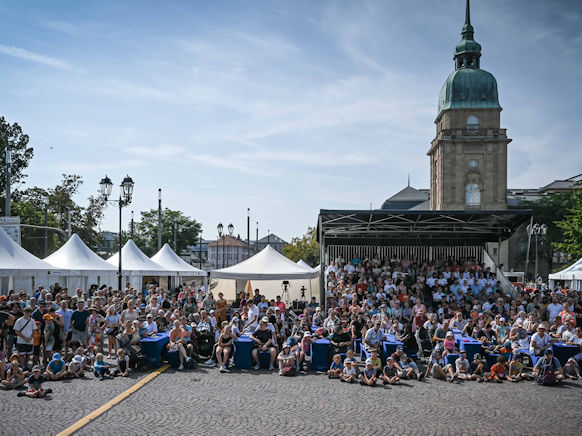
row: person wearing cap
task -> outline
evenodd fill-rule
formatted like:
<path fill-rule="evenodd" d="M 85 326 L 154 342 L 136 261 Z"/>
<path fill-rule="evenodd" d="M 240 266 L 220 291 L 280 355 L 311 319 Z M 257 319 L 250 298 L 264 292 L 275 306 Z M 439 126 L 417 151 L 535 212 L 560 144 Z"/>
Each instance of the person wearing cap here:
<path fill-rule="evenodd" d="M 285 342 L 282 347 L 282 349 L 277 358 L 280 376 L 291 376 L 295 375 L 298 364 L 296 360 L 296 354 L 292 351 L 292 347 L 289 342 Z"/>
<path fill-rule="evenodd" d="M 580 369 L 574 357 L 570 357 L 567 361 L 564 367 L 564 377 L 569 379 L 576 380 L 581 377 L 580 376 Z"/>
<path fill-rule="evenodd" d="M 39 366 L 35 365 L 32 369 L 32 374 L 28 378 L 28 391 L 24 392 L 19 392 L 16 396 L 27 396 L 31 398 L 41 398 L 48 394 L 52 392 L 52 389 L 48 389 L 44 390 L 42 387 L 42 383 L 44 383 L 45 379 L 41 374 L 41 370 Z"/>
<path fill-rule="evenodd" d="M 157 326 L 156 322 L 154 322 L 153 314 L 149 312 L 146 316 L 146 321 L 144 324 L 145 335 L 147 336 L 151 336 L 157 334 L 158 330 L 158 326 Z"/>
<path fill-rule="evenodd" d="M 547 333 L 548 326 L 546 322 L 542 322 L 537 328 L 537 332 L 532 335 L 530 343 L 529 351 L 538 357 L 543 355 L 545 350 L 552 345 L 553 342 L 551 338 Z"/>
<path fill-rule="evenodd" d="M 22 366 L 25 368 L 28 362 L 29 356 L 33 354 L 33 336 L 38 327 L 36 323 L 31 317 L 32 311 L 31 307 L 26 307 L 23 312 L 23 316 L 17 319 L 14 325 L 14 331 L 17 336 L 16 345 Z"/>
<path fill-rule="evenodd" d="M 259 354 L 260 351 L 268 351 L 270 355 L 270 361 L 269 370 L 274 370 L 274 363 L 277 356 L 277 351 L 272 332 L 268 327 L 268 318 L 264 317 L 259 321 L 259 326 L 250 337 L 255 342 L 255 346 L 252 350 L 251 356 L 256 363 L 254 369 L 260 369 Z M 253 304 L 251 299 L 250 303 Z"/>
<path fill-rule="evenodd" d="M 68 365 L 68 373 L 69 377 L 76 378 L 82 378 L 85 376 L 84 371 L 84 361 L 81 355 L 76 354 Z"/>
<path fill-rule="evenodd" d="M 564 380 L 563 369 L 560 363 L 556 357 L 554 357 L 551 348 L 544 349 L 543 357 L 538 360 L 533 369 L 532 374 L 539 384 L 546 385 L 553 385 L 557 382 Z"/>
<path fill-rule="evenodd" d="M 444 357 L 448 354 L 455 354 L 457 351 L 456 343 L 453 332 L 449 330 L 450 331 L 447 331 L 445 339 L 442 344 L 443 344 L 443 357 Z"/>
<path fill-rule="evenodd" d="M 340 382 L 354 383 L 356 378 L 356 370 L 355 365 L 350 358 L 346 358 L 344 361 L 344 367 L 342 372 L 340 376 Z"/>
<path fill-rule="evenodd" d="M 312 327 L 314 327 L 319 328 L 323 326 L 324 319 L 322 314 L 322 310 L 321 307 L 317 306 L 315 310 L 315 312 L 312 318 Z"/>
<path fill-rule="evenodd" d="M 393 357 L 389 356 L 386 360 L 386 364 L 383 369 L 382 373 L 379 377 L 385 385 L 388 384 L 392 385 L 399 384 L 400 379 L 398 376 L 398 368 Z"/>
<path fill-rule="evenodd" d="M 53 381 L 65 379 L 67 377 L 68 371 L 67 365 L 64 360 L 62 360 L 60 353 L 54 353 L 51 360 L 48 364 L 45 371 L 44 376 L 47 380 L 51 380 Z"/>
<path fill-rule="evenodd" d="M 365 360 L 365 367 L 362 371 L 359 377 L 360 379 L 360 384 L 365 385 L 372 387 L 376 385 L 377 379 L 377 375 L 376 370 L 370 357 Z"/>

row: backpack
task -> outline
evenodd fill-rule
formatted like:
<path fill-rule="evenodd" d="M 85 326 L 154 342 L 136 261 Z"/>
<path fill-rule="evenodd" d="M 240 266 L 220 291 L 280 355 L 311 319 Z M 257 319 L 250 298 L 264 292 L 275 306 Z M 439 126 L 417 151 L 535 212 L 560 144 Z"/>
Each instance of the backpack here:
<path fill-rule="evenodd" d="M 552 361 L 546 364 L 544 363 L 541 368 L 537 380 L 538 384 L 545 386 L 550 386 L 555 384 L 555 374 L 553 356 Z"/>

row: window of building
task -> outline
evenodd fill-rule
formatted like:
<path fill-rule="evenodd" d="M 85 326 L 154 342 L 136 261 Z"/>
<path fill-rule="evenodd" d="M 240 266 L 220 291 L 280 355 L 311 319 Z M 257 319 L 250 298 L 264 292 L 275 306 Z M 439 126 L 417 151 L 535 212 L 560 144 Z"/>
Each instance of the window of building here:
<path fill-rule="evenodd" d="M 479 166 L 479 161 L 476 159 L 473 159 L 469 160 L 469 168 L 473 169 L 477 169 Z"/>
<path fill-rule="evenodd" d="M 471 183 L 466 186 L 466 206 L 481 206 L 481 197 L 480 188 L 478 184 L 474 183 Z"/>
<path fill-rule="evenodd" d="M 467 118 L 467 129 L 470 130 L 478 130 L 479 128 L 479 119 L 475 116 L 472 115 Z"/>

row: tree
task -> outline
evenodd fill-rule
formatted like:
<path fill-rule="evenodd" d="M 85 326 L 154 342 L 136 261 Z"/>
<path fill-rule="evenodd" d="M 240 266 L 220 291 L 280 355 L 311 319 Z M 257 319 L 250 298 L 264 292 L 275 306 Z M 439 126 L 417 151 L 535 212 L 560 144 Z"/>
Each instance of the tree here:
<path fill-rule="evenodd" d="M 201 228 L 201 224 L 185 215 L 180 211 L 175 211 L 167 208 L 162 211 L 162 245 L 167 242 L 173 249 L 174 233 L 174 223 L 177 222 L 177 254 L 185 251 L 189 245 L 196 245 Z M 146 255 L 151 256 L 157 252 L 158 242 L 158 209 L 150 209 L 152 210 L 140 212 L 141 221 L 137 223 L 135 227 L 134 242 Z"/>
<path fill-rule="evenodd" d="M 19 216 L 22 224 L 41 226 L 45 226 L 45 221 L 44 204 L 41 208 L 32 203 L 23 201 L 13 203 L 12 212 L 14 216 Z M 23 248 L 35 255 L 42 258 L 45 257 L 44 243 L 45 233 L 44 229 L 38 229 L 26 227 L 22 227 L 22 235 L 21 240 Z M 48 249 L 48 254 L 52 253 L 64 243 L 63 237 L 52 230 L 47 231 Z M 55 227 L 59 227 L 55 216 L 49 212 L 48 215 L 48 226 Z"/>
<path fill-rule="evenodd" d="M 316 228 L 313 227 L 309 227 L 306 233 L 301 237 L 294 237 L 290 243 L 283 248 L 283 254 L 290 259 L 296 262 L 302 259 L 307 263 L 313 267 L 317 266 L 320 262 L 319 257 L 319 244 L 316 239 Z"/>
<path fill-rule="evenodd" d="M 27 176 L 24 171 L 28 166 L 33 156 L 34 152 L 32 147 L 28 147 L 29 139 L 28 135 L 24 134 L 21 127 L 16 123 L 11 125 L 4 117 L 0 117 L 0 151 L 1 161 L 5 164 L 6 152 L 6 146 L 10 145 L 12 161 L 11 168 L 11 182 L 12 186 L 17 186 L 22 183 Z M 5 199 L 6 185 L 6 166 L 4 164 L 0 166 L 0 190 L 3 194 L 3 199 Z M 4 205 L 4 201 L 1 201 L 2 213 L 5 214 Z M 15 187 L 11 189 L 15 192 Z"/>
<path fill-rule="evenodd" d="M 572 256 L 576 260 L 582 257 L 582 189 L 577 189 L 572 194 L 572 204 L 568 209 L 563 219 L 553 223 L 563 232 L 563 238 L 561 242 L 556 242 L 553 244 L 556 249 L 563 251 L 563 252 Z"/>

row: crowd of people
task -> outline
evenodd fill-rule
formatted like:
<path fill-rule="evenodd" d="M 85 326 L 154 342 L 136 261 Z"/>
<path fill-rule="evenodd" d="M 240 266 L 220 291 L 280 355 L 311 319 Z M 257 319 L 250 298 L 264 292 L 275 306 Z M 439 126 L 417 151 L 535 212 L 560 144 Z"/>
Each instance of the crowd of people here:
<path fill-rule="evenodd" d="M 220 292 L 216 297 L 205 287 L 182 286 L 170 292 L 152 284 L 139 291 L 127 285 L 123 291 L 104 286 L 87 290 L 79 289 L 71 295 L 57 284 L 47 289 L 41 287 L 30 295 L 22 291 L 0 296 L 0 386 L 5 389 L 29 388 L 18 395 L 40 397 L 50 392 L 42 384 L 67 378 L 83 378 L 88 370 L 99 380 L 117 376 L 126 377 L 143 364 L 140 340 L 169 330 L 169 342 L 163 357 L 177 356 L 178 370 L 193 368 L 200 362 L 218 367 L 221 373 L 228 373 L 234 353 L 234 342 L 243 334 L 253 342 L 252 359 L 254 368 L 259 369 L 262 356 L 267 358 L 269 370 L 278 370 L 281 376 L 292 376 L 306 371 L 310 365 L 311 342 L 319 338 L 329 339 L 328 377 L 346 382 L 374 386 L 378 382 L 397 385 L 401 380 L 431 377 L 446 380 L 510 382 L 532 379 L 544 384 L 580 377 L 579 366 L 582 355 L 582 299 L 577 292 L 562 289 L 518 288 L 516 296 L 506 296 L 495 274 L 473 259 L 443 259 L 439 261 L 418 261 L 415 257 L 401 259 L 357 258 L 346 261 L 340 256 L 326 268 L 326 301 L 321 306 L 314 297 L 301 311 L 291 311 L 280 297 L 269 301 L 257 289 L 251 294 L 243 291 L 230 304 Z M 563 367 L 552 354 L 552 344 L 557 342 L 579 346 L 578 352 Z M 480 341 L 482 350 L 469 358 L 465 351 L 457 349 L 453 331 Z M 382 357 L 381 343 L 387 335 L 392 335 L 402 344 L 392 355 Z M 361 363 L 354 350 L 360 342 L 369 356 Z M 488 367 L 486 357 L 492 353 L 499 354 L 496 363 Z M 448 354 L 460 355 L 449 363 Z M 531 372 L 525 369 L 535 361 Z"/>

